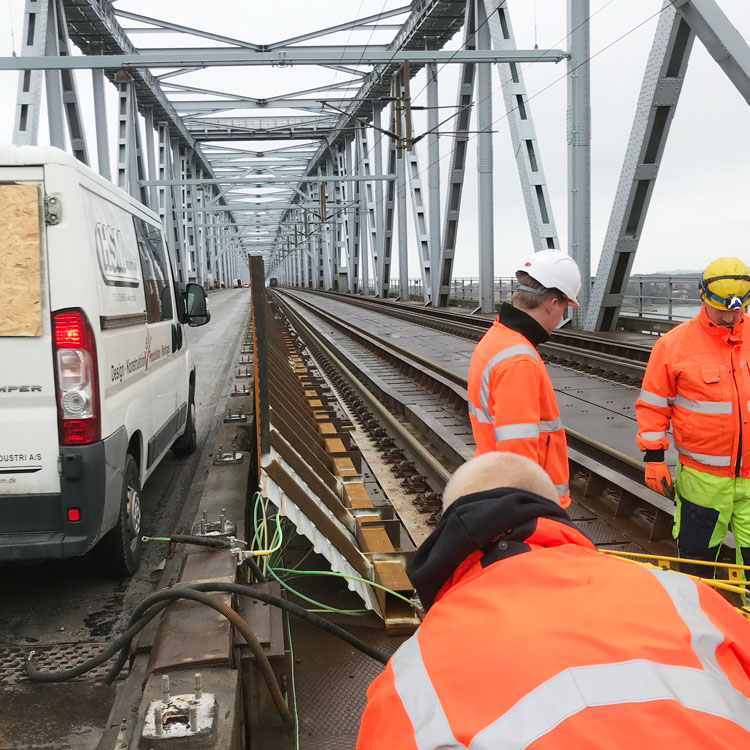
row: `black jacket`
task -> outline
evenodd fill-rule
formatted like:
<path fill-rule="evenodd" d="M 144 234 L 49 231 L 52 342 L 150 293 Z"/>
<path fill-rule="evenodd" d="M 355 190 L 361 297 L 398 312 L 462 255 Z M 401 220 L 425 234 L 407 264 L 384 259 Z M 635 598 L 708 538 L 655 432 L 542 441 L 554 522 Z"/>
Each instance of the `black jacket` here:
<path fill-rule="evenodd" d="M 412 562 L 410 576 L 425 609 L 429 610 L 440 590 L 461 563 L 474 552 L 483 551 L 481 561 L 483 566 L 531 549 L 525 542 L 535 531 L 538 518 L 543 517 L 575 528 L 566 512 L 555 502 L 534 493 L 511 488 L 501 487 L 464 496 L 452 503 L 443 515 L 437 527 L 418 549 Z"/>

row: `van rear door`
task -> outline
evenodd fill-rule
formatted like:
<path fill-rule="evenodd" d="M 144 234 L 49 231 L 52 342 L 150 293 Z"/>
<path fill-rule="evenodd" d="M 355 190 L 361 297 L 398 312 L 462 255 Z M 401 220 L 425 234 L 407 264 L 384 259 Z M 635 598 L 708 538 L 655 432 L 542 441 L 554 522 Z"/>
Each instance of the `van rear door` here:
<path fill-rule="evenodd" d="M 7 527 L 7 519 L 16 517 L 17 513 L 3 513 L 11 499 L 4 496 L 58 493 L 60 489 L 58 466 L 59 447 L 46 255 L 46 237 L 44 215 L 43 167 L 2 167 L 0 171 L 0 505 L 0 517 L 4 519 L 0 534 L 21 530 Z"/>

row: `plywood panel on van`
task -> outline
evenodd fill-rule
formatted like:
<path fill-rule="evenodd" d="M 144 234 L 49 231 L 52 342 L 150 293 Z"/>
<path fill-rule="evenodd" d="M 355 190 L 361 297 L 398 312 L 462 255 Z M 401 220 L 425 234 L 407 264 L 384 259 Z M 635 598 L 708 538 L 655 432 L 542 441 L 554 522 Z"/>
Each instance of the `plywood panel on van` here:
<path fill-rule="evenodd" d="M 33 185 L 9 184 L 0 185 L 0 301 L 0 336 L 41 336 L 42 324 L 40 294 L 40 228 L 38 186 Z"/>

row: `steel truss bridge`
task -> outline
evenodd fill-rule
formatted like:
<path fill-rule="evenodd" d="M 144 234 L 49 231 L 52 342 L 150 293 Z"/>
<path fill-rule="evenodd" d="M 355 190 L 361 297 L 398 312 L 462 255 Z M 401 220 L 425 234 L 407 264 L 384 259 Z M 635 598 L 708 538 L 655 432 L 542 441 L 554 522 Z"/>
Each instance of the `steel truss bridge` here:
<path fill-rule="evenodd" d="M 468 148 L 477 149 L 480 295 L 478 311 L 493 310 L 493 70 L 499 78 L 534 249 L 566 249 L 578 262 L 585 277 L 591 275 L 590 85 L 589 0 L 567 0 L 567 49 L 518 49 L 508 0 L 424 0 L 264 45 L 122 10 L 108 0 L 26 0 L 21 55 L 0 58 L 0 71 L 19 70 L 13 140 L 17 145 L 38 144 L 44 92 L 50 144 L 68 150 L 159 213 L 165 224 L 174 266 L 180 279 L 216 283 L 247 277 L 246 254 L 262 254 L 269 274 L 282 284 L 359 294 L 373 283 L 378 298 L 395 292 L 408 299 L 408 244 L 415 241 L 425 301 L 436 307 L 447 305 L 455 258 Z M 746 100 L 750 101 L 750 48 L 715 0 L 664 0 L 646 68 L 601 256 L 591 290 L 585 285 L 576 323 L 587 330 L 613 330 L 616 324 L 696 36 Z M 554 219 L 521 64 L 566 64 L 568 108 L 568 237 L 561 242 Z M 334 83 L 262 97 L 186 84 L 191 72 L 219 66 L 321 66 L 338 72 Z M 454 115 L 442 121 L 437 102 L 439 72 L 448 64 L 460 66 Z M 82 107 L 73 70 L 91 69 L 96 149 L 84 135 Z M 413 129 L 411 80 L 426 68 L 427 131 L 416 136 Z M 341 31 L 394 32 L 388 44 L 318 45 Z M 106 122 L 104 77 L 117 88 L 117 122 Z M 439 138 L 450 127 L 451 149 L 447 180 L 441 180 Z M 175 47 L 150 47 L 135 43 L 155 34 L 176 39 Z M 426 137 L 427 164 L 413 144 Z M 460 39 L 459 49 L 444 49 L 454 37 Z"/>

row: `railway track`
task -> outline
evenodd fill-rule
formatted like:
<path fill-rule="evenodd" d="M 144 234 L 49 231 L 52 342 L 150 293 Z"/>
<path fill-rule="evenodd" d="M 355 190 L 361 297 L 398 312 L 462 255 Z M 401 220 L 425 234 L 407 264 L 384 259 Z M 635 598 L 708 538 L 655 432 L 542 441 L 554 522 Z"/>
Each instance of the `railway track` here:
<path fill-rule="evenodd" d="M 271 294 L 277 308 L 308 348 L 361 426 L 383 451 L 384 457 L 403 478 L 403 487 L 414 492 L 417 509 L 430 514 L 434 522 L 440 504 L 440 492 L 453 470 L 475 452 L 467 411 L 465 378 L 425 357 L 315 305 L 305 294 L 276 290 Z M 567 428 L 571 474 L 572 517 L 598 545 L 624 549 L 636 549 L 663 555 L 675 552 L 671 537 L 672 503 L 642 485 L 642 463 Z"/>
<path fill-rule="evenodd" d="M 632 385 L 640 385 L 651 350 L 649 345 L 621 341 L 580 331 L 559 330 L 552 333 L 549 341 L 539 347 L 548 362 L 569 367 L 585 373 L 600 376 L 612 381 Z M 447 333 L 476 341 L 482 337 L 492 322 L 492 318 L 485 316 L 479 317 L 453 310 L 419 307 L 389 300 L 359 297 L 350 295 L 312 290 L 304 290 L 305 294 L 321 295 L 362 308 L 369 309 Z"/>

